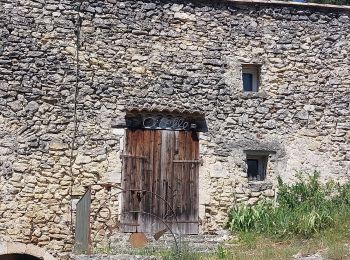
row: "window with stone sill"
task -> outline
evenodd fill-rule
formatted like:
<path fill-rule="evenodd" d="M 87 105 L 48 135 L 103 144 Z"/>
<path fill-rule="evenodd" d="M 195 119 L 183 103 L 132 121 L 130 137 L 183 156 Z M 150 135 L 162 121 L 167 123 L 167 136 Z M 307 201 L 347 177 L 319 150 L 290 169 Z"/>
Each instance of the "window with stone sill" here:
<path fill-rule="evenodd" d="M 258 181 L 262 181 L 266 179 L 266 173 L 268 158 L 268 154 L 251 153 L 247 152 L 249 153 L 246 153 L 247 175 L 249 181 L 254 181 L 254 180 Z"/>
<path fill-rule="evenodd" d="M 246 92 L 257 92 L 259 91 L 260 73 L 260 66 L 255 64 L 243 64 L 242 67 L 242 75 L 243 91 Z"/>

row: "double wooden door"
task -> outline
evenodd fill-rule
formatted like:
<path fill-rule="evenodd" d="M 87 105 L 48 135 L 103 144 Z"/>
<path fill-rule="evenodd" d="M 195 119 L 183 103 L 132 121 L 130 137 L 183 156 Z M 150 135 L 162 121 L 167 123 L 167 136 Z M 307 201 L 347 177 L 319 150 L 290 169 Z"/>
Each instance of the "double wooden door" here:
<path fill-rule="evenodd" d="M 122 211 L 122 225 L 125 232 L 139 232 L 154 233 L 169 227 L 175 232 L 179 231 L 183 234 L 198 234 L 198 183 L 199 161 L 199 145 L 197 133 L 186 131 L 152 130 L 139 129 L 139 130 L 127 130 L 125 150 L 123 155 L 123 187 L 125 191 L 123 194 Z"/>

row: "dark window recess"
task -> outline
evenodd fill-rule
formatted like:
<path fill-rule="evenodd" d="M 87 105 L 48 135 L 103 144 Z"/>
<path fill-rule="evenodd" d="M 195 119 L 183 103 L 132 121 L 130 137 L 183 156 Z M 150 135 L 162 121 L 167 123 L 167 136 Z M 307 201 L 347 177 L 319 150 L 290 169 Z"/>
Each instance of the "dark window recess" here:
<path fill-rule="evenodd" d="M 257 179 L 259 174 L 259 164 L 258 160 L 254 159 L 247 159 L 248 173 L 248 178 L 251 179 Z"/>
<path fill-rule="evenodd" d="M 268 156 L 251 156 L 247 155 L 247 171 L 248 179 L 251 180 L 257 180 L 261 181 L 265 179 L 266 175 L 267 157 Z"/>
<path fill-rule="evenodd" d="M 260 65 L 254 64 L 243 64 L 242 67 L 242 75 L 243 91 L 248 92 L 258 92 L 259 90 L 260 76 Z"/>
<path fill-rule="evenodd" d="M 253 75 L 250 73 L 243 73 L 243 87 L 244 91 L 253 91 Z"/>

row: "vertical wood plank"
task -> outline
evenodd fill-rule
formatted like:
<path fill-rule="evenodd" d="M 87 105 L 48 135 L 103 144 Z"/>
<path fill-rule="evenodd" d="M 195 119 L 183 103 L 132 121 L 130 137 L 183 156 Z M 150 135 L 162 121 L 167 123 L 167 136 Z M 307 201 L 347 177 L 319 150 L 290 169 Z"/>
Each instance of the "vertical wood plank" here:
<path fill-rule="evenodd" d="M 131 159 L 132 165 L 130 174 L 131 178 L 131 187 L 129 187 L 133 190 L 131 193 L 131 206 L 130 210 L 135 211 L 137 203 L 136 202 L 136 195 L 134 190 L 137 189 L 137 175 L 136 171 L 137 167 L 136 157 L 131 157 Z M 137 155 L 136 150 L 137 150 L 138 138 L 138 130 L 134 130 L 136 131 L 133 131 L 131 151 L 131 155 Z M 137 218 L 138 218 L 137 214 L 133 213 L 131 213 L 131 222 L 132 226 L 130 226 L 130 230 L 131 228 L 135 233 L 137 229 L 137 227 L 133 225 L 137 225 Z"/>
<path fill-rule="evenodd" d="M 151 149 L 150 151 L 151 143 L 151 137 L 152 131 L 145 131 L 144 129 L 143 134 L 143 150 L 142 155 L 146 158 L 143 162 L 141 190 L 146 191 L 150 190 L 150 166 Z M 151 204 L 150 195 L 149 193 L 142 193 L 141 210 L 142 211 L 146 212 L 150 212 L 151 208 Z M 141 214 L 140 217 L 140 222 L 141 224 L 140 231 L 145 232 L 149 232 L 148 228 L 150 224 L 150 216 L 146 214 Z"/>
<path fill-rule="evenodd" d="M 132 204 L 131 193 L 128 191 L 131 187 L 131 179 L 132 163 L 132 159 L 129 157 L 123 157 L 124 163 L 124 190 L 126 191 L 123 195 L 124 198 L 123 203 L 123 213 L 121 218 L 123 224 L 125 223 L 129 223 L 132 221 L 132 217 L 129 213 L 125 213 L 131 210 L 131 202 Z M 132 143 L 133 139 L 133 132 L 131 131 L 127 131 L 126 141 L 126 145 L 124 153 L 127 154 L 131 154 Z M 123 228 L 124 232 L 128 232 L 132 231 L 129 226 L 125 225 L 123 225 Z"/>
<path fill-rule="evenodd" d="M 191 176 L 193 163 L 186 163 L 186 168 L 187 166 L 186 173 L 187 183 L 186 187 L 186 191 L 188 198 L 186 201 L 186 220 L 192 220 L 191 217 L 191 209 L 193 197 L 191 193 L 192 180 Z M 191 132 L 186 132 L 186 154 L 187 160 L 194 160 L 194 158 L 192 158 L 192 141 Z M 190 233 L 189 230 L 190 223 L 186 223 L 185 226 L 186 234 Z"/>
<path fill-rule="evenodd" d="M 173 218 L 174 221 L 180 219 L 177 219 L 181 216 L 182 200 L 182 169 L 183 165 L 179 163 L 173 163 L 173 171 L 174 177 L 173 184 L 175 191 L 174 197 L 172 205 L 176 215 L 177 216 Z M 183 136 L 182 132 L 176 131 L 175 134 L 175 150 L 174 159 L 177 160 L 182 160 L 183 158 L 183 148 L 182 150 L 183 143 L 183 139 L 182 141 Z M 182 226 L 180 225 L 173 225 L 174 229 L 181 233 L 181 230 L 177 230 L 178 226 Z"/>
<path fill-rule="evenodd" d="M 188 197 L 186 193 L 186 164 L 182 163 L 179 163 L 180 167 L 180 182 L 179 189 L 181 196 L 180 204 L 179 213 L 177 217 L 178 221 L 183 221 L 187 218 L 184 215 L 185 210 L 186 206 L 186 201 Z M 187 143 L 186 136 L 186 132 L 180 132 L 179 145 L 179 160 L 185 160 L 187 159 L 186 154 L 186 141 Z M 178 226 L 180 226 L 180 232 L 185 234 L 186 233 L 184 227 L 182 223 Z"/>
<path fill-rule="evenodd" d="M 174 146 L 175 136 L 175 132 L 173 131 L 167 131 L 167 142 L 166 146 L 167 146 L 165 157 L 166 157 L 166 179 L 164 183 L 165 185 L 165 193 L 164 195 L 167 202 L 164 202 L 165 206 L 165 220 L 167 221 L 171 221 L 172 219 L 171 215 L 172 217 L 173 191 L 174 191 L 173 180 L 174 175 L 173 172 L 173 164 L 175 145 Z"/>
<path fill-rule="evenodd" d="M 198 196 L 199 188 L 198 184 L 199 172 L 199 164 L 198 163 L 194 164 L 193 163 L 193 168 L 191 172 L 191 199 L 192 197 L 191 204 L 191 214 L 190 219 L 194 221 L 198 221 L 199 198 Z M 198 133 L 194 132 L 191 133 L 192 145 L 192 158 L 195 160 L 199 160 L 199 142 Z M 189 232 L 193 234 L 199 233 L 198 232 L 198 225 L 199 224 L 193 223 L 189 225 Z"/>
<path fill-rule="evenodd" d="M 161 150 L 162 142 L 161 131 L 156 131 L 155 133 L 155 137 L 154 158 L 154 180 L 155 180 L 153 184 L 154 186 L 153 205 L 152 204 L 153 210 L 153 214 L 160 216 L 161 212 L 160 211 L 160 203 L 161 203 L 157 196 L 154 194 L 160 194 L 161 176 Z"/>
<path fill-rule="evenodd" d="M 166 200 L 167 185 L 166 184 L 167 178 L 167 174 L 168 146 L 168 139 L 169 131 L 164 130 L 161 134 L 161 162 L 160 179 L 161 183 L 160 187 L 159 194 L 162 198 Z M 159 217 L 164 218 L 165 214 L 166 208 L 165 202 L 162 200 L 159 201 L 160 205 L 159 212 Z"/>
<path fill-rule="evenodd" d="M 154 194 L 153 196 L 154 188 L 154 184 L 156 180 L 156 177 L 155 164 L 157 161 L 157 159 L 155 159 L 155 151 L 157 144 L 156 136 L 156 132 L 155 130 L 151 130 L 149 131 L 150 135 L 149 154 L 149 170 L 148 175 L 149 173 L 148 182 L 149 182 L 147 187 L 150 192 L 147 195 L 147 204 L 148 202 L 147 208 L 147 212 L 154 214 Z M 153 217 L 149 216 L 147 223 L 147 230 L 151 231 L 153 221 Z"/>
<path fill-rule="evenodd" d="M 145 216 L 142 212 L 143 210 L 142 204 L 144 204 L 144 200 L 142 197 L 142 189 L 144 185 L 145 179 L 145 175 L 144 177 L 145 172 L 145 168 L 144 168 L 146 160 L 142 157 L 144 156 L 146 147 L 145 146 L 145 136 L 147 131 L 142 130 L 138 130 L 139 132 L 138 136 L 138 140 L 136 154 L 140 158 L 136 158 L 137 166 L 138 167 L 136 170 L 137 175 L 137 179 L 136 183 L 138 191 L 139 194 L 136 196 L 135 201 L 137 205 L 136 204 L 136 209 L 140 211 L 141 212 L 137 214 L 137 224 L 141 225 L 137 227 L 137 231 L 143 231 L 145 224 L 143 220 Z"/>

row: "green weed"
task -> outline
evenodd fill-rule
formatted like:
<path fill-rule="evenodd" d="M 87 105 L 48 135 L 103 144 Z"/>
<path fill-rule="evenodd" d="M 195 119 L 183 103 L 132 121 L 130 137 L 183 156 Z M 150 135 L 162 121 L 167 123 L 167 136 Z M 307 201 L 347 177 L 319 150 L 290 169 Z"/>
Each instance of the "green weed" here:
<path fill-rule="evenodd" d="M 220 245 L 219 245 L 217 249 L 216 255 L 218 259 L 227 259 L 229 256 L 229 252 L 224 246 Z"/>
<path fill-rule="evenodd" d="M 308 238 L 321 231 L 334 226 L 338 215 L 344 215 L 348 216 L 350 211 L 350 184 L 341 186 L 331 182 L 322 185 L 319 180 L 319 173 L 315 173 L 304 179 L 300 173 L 297 177 L 297 181 L 293 184 L 289 185 L 284 183 L 281 178 L 278 178 L 278 187 L 279 193 L 275 204 L 268 201 L 262 201 L 253 206 L 241 205 L 234 207 L 230 212 L 228 225 L 231 231 L 236 232 L 252 232 L 258 234 L 267 234 L 276 238 L 280 238 L 297 235 L 301 237 Z"/>

